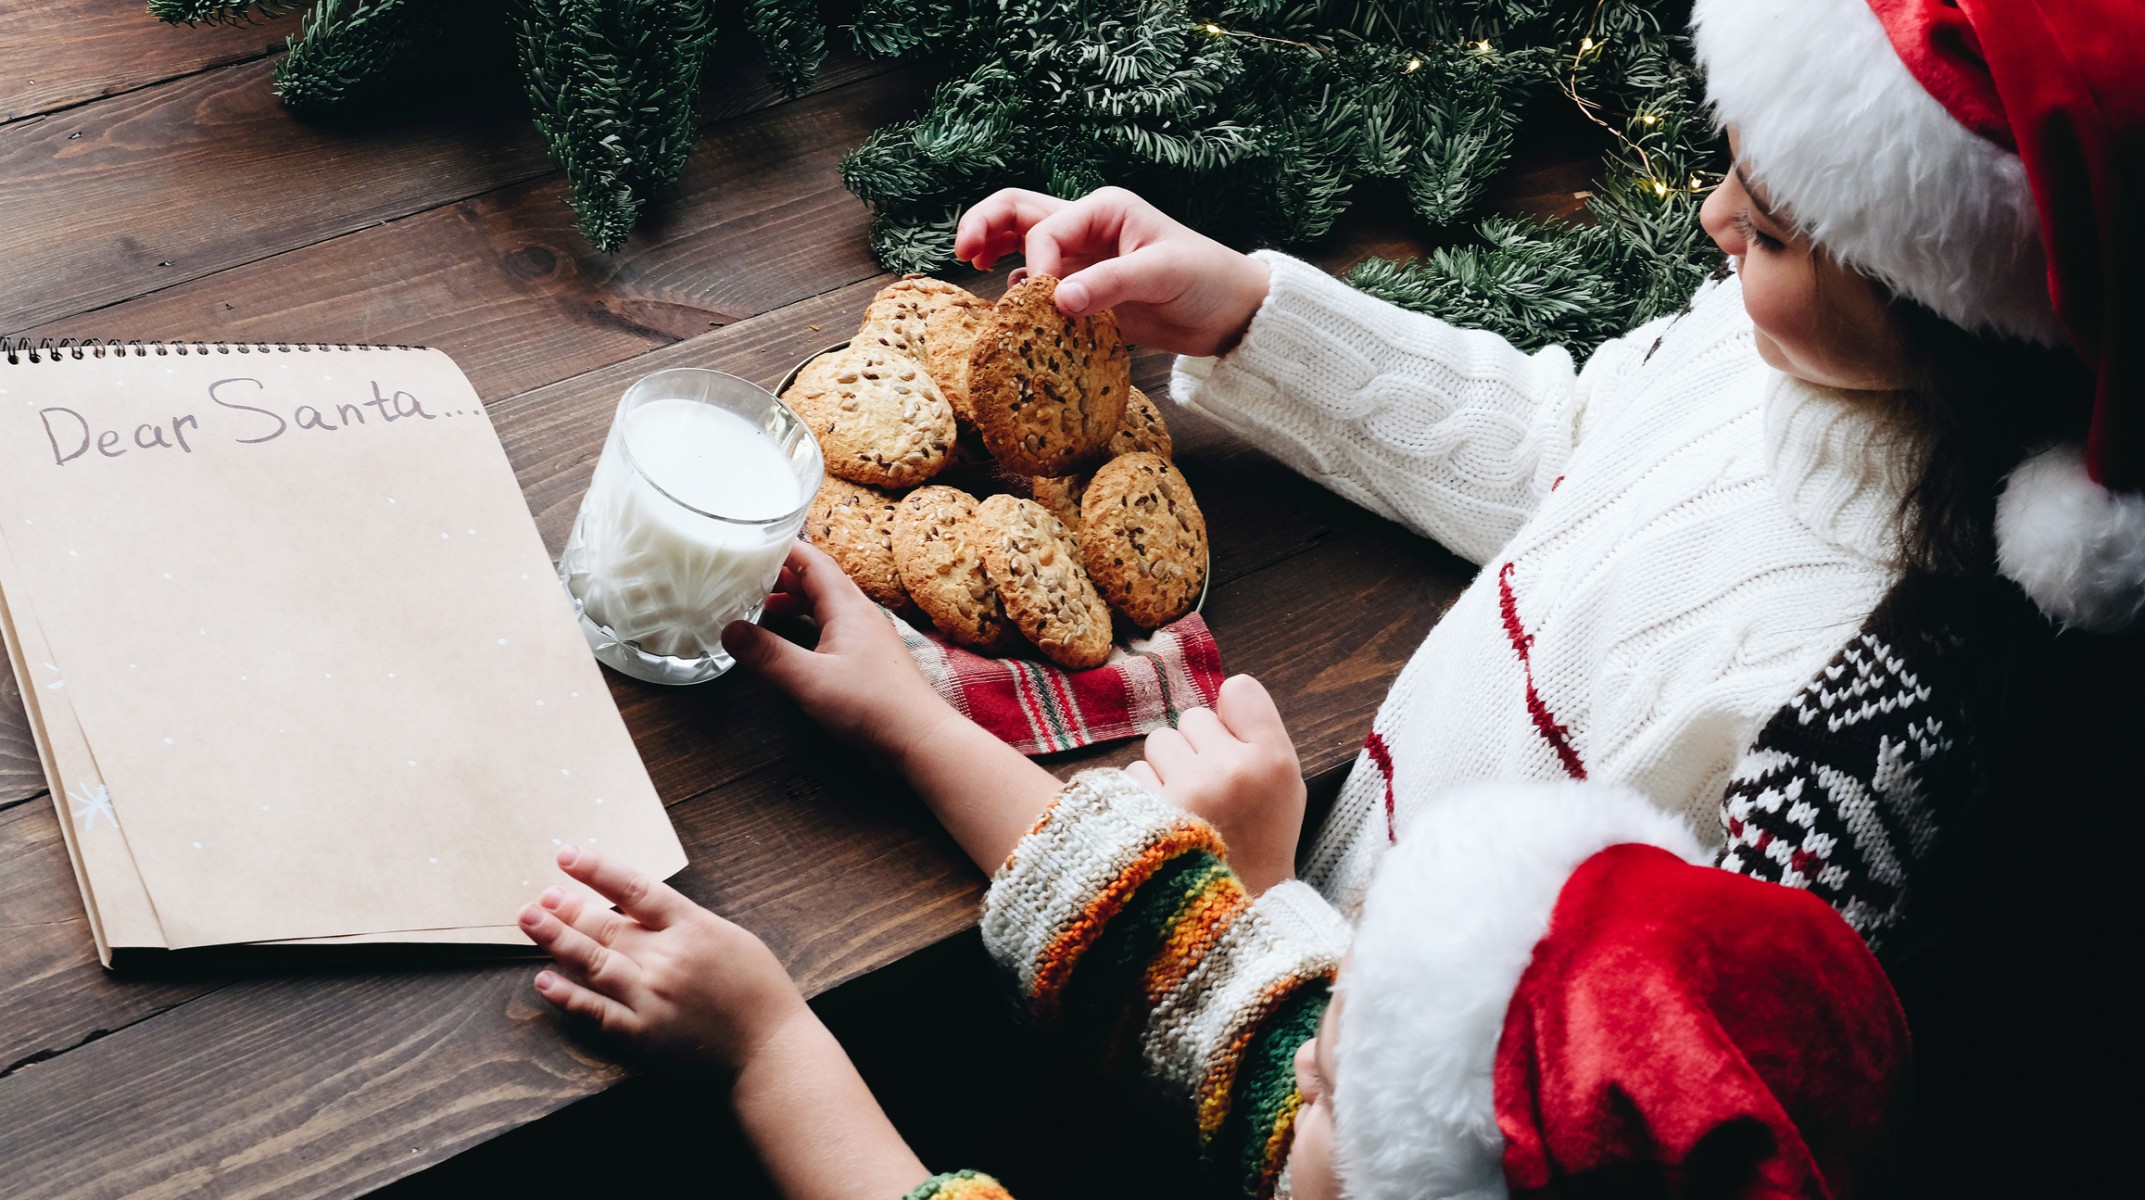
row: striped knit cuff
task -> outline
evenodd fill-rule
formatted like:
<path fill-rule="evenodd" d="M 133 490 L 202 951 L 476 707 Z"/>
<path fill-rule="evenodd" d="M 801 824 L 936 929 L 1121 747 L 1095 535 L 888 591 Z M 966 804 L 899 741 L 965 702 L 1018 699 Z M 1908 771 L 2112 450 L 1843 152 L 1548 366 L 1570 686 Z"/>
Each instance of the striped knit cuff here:
<path fill-rule="evenodd" d="M 1012 1200 L 1010 1193 L 992 1177 L 973 1170 L 961 1170 L 935 1176 L 907 1193 L 901 1200 Z"/>
<path fill-rule="evenodd" d="M 1211 827 L 1153 796 L 1120 770 L 1098 770 L 1079 774 L 1063 789 L 1038 826 L 1025 837 L 997 873 L 985 901 L 981 932 L 995 960 L 1017 980 L 1022 994 L 1040 1020 L 1054 1016 L 1073 969 L 1135 892 L 1166 864 L 1190 850 L 1202 849 L 1219 858 L 1223 844 Z"/>

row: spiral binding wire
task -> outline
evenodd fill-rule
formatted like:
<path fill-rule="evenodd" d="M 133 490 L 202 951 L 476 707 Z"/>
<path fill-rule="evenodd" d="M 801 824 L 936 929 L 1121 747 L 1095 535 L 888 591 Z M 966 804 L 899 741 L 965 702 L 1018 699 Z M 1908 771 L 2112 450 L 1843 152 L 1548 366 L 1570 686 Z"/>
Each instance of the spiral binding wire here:
<path fill-rule="evenodd" d="M 184 355 L 279 353 L 325 351 L 424 350 L 422 345 L 387 345 L 362 343 L 212 342 L 190 341 L 168 342 L 121 341 L 114 339 L 0 337 L 0 355 L 9 365 L 50 361 Z"/>

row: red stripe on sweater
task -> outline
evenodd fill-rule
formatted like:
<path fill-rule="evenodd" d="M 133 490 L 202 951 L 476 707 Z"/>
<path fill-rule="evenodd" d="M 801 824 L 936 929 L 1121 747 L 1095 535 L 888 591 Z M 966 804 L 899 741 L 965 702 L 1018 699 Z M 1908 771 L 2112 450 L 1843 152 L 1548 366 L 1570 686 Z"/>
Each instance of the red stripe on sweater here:
<path fill-rule="evenodd" d="M 1366 752 L 1383 777 L 1384 787 L 1384 809 L 1390 845 L 1398 842 L 1395 821 L 1395 796 L 1393 778 L 1393 766 L 1389 750 L 1382 736 L 1375 729 L 1367 736 L 1364 746 Z"/>
<path fill-rule="evenodd" d="M 1505 631 L 1523 670 L 1526 705 L 1535 728 L 1557 755 L 1568 775 L 1573 779 L 1584 780 L 1587 776 L 1583 763 L 1571 743 L 1569 730 L 1556 719 L 1538 693 L 1531 671 L 1531 645 L 1533 637 L 1525 631 L 1517 612 L 1516 599 L 1509 582 L 1515 565 L 1508 561 L 1500 570 L 1498 577 L 1500 610 Z"/>

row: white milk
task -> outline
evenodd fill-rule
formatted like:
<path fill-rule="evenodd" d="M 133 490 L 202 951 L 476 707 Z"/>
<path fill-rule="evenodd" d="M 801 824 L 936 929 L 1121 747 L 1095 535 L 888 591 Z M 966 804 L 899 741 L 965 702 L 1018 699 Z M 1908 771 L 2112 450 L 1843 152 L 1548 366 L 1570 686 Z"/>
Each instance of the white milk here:
<path fill-rule="evenodd" d="M 605 447 L 562 560 L 562 569 L 588 617 L 648 653 L 689 659 L 719 650 L 719 631 L 732 620 L 755 618 L 796 534 L 796 523 L 775 520 L 797 512 L 804 500 L 794 467 L 773 437 L 734 412 L 691 400 L 661 398 L 631 409 Z M 633 457 L 630 463 L 620 451 L 621 441 Z"/>

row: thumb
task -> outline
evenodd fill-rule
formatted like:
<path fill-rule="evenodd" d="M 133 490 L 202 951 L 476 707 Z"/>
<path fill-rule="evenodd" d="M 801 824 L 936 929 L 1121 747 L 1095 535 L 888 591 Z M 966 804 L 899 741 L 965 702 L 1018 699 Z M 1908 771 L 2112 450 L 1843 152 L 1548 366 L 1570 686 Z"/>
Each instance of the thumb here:
<path fill-rule="evenodd" d="M 1177 299 L 1186 282 L 1168 246 L 1148 245 L 1123 256 L 1105 259 L 1062 279 L 1055 293 L 1059 310 L 1069 316 L 1081 316 L 1127 302 L 1155 304 Z"/>
<path fill-rule="evenodd" d="M 793 695 L 812 667 L 814 653 L 752 622 L 740 620 L 729 623 L 721 633 L 722 645 L 738 664 L 766 678 L 785 694 Z"/>

